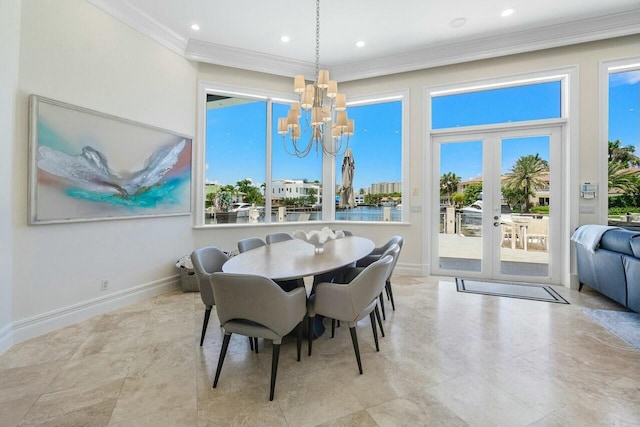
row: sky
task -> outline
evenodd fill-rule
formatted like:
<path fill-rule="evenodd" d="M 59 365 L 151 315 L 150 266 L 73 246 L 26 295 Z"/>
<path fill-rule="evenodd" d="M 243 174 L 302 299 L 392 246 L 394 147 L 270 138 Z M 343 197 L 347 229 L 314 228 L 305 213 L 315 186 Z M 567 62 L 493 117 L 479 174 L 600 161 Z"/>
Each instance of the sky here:
<path fill-rule="evenodd" d="M 633 145 L 637 148 L 635 154 L 640 157 L 640 70 L 609 74 L 609 141 L 620 140 L 623 146 Z"/>
<path fill-rule="evenodd" d="M 265 181 L 266 169 L 266 132 L 267 102 L 256 101 L 208 111 L 207 126 L 207 182 L 230 184 L 248 178 L 258 185 Z M 432 125 L 434 129 L 561 117 L 561 83 L 557 81 L 436 97 L 432 101 Z M 402 180 L 401 159 L 401 101 L 391 101 L 383 103 L 348 107 L 349 118 L 355 119 L 355 134 L 350 138 L 349 145 L 353 151 L 355 162 L 354 187 L 357 191 L 376 182 L 397 182 Z M 610 117 L 609 140 L 620 139 L 624 144 L 638 147 L 640 132 L 640 71 L 610 74 Z M 272 179 L 302 179 L 322 181 L 322 154 L 314 149 L 304 158 L 297 158 L 286 153 L 281 135 L 277 135 L 277 118 L 287 116 L 288 104 L 273 104 L 273 148 Z M 441 173 L 454 172 L 464 180 L 480 176 L 482 169 L 482 144 L 478 141 L 444 144 L 441 149 Z M 549 146 L 547 136 L 503 140 L 502 148 L 502 173 L 507 173 L 517 158 L 524 154 L 537 154 L 549 161 Z M 336 158 L 336 184 L 341 184 L 342 154 Z M 308 133 L 299 138 L 304 146 L 310 137 Z M 287 144 L 292 144 L 287 136 Z M 640 148 L 635 151 L 640 156 Z"/>

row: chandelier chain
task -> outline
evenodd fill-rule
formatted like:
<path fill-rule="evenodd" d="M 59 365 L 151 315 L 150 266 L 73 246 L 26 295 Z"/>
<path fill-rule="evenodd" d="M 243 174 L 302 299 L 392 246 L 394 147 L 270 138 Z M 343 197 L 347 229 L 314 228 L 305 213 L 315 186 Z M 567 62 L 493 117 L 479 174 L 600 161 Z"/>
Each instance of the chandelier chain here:
<path fill-rule="evenodd" d="M 320 46 L 320 0 L 316 0 L 316 36 L 315 43 L 316 41 L 315 58 L 315 71 L 316 79 L 318 78 L 320 66 L 319 64 Z"/>

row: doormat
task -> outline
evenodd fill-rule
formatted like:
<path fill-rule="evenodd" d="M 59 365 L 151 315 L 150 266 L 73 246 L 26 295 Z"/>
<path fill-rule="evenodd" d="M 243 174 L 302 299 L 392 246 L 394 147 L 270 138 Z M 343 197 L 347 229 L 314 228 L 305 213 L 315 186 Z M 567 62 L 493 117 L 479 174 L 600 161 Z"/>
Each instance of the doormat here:
<path fill-rule="evenodd" d="M 457 291 L 462 292 L 489 295 L 547 302 L 565 304 L 570 304 L 565 299 L 549 286 L 520 284 L 482 281 L 468 279 L 456 278 Z"/>
<path fill-rule="evenodd" d="M 632 312 L 584 308 L 581 308 L 582 311 L 595 321 L 636 350 L 640 351 L 640 314 Z"/>

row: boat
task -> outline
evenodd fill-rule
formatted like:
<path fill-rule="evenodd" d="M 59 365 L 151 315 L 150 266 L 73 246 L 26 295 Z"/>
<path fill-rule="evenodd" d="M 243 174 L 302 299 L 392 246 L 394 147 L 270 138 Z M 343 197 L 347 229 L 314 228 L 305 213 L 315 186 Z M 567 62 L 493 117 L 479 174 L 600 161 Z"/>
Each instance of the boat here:
<path fill-rule="evenodd" d="M 250 209 L 254 208 L 259 211 L 260 216 L 264 216 L 265 210 L 264 206 L 252 206 L 251 204 L 243 202 L 236 202 L 238 203 L 233 203 L 230 212 L 237 212 L 237 216 L 240 217 L 249 216 Z"/>

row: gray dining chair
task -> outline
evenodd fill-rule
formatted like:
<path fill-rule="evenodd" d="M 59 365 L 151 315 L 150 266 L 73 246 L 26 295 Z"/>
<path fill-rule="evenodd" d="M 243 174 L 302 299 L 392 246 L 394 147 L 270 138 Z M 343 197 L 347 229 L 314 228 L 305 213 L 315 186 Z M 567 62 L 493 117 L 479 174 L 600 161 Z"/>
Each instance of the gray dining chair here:
<path fill-rule="evenodd" d="M 222 265 L 228 260 L 228 256 L 217 247 L 209 246 L 194 250 L 191 255 L 191 260 L 194 267 L 194 272 L 199 289 L 201 298 L 206 308 L 201 335 L 200 346 L 204 345 L 203 344 L 211 312 L 213 306 L 215 302 L 213 291 L 210 285 L 209 278 L 213 273 L 222 271 Z"/>
<path fill-rule="evenodd" d="M 357 267 L 365 267 L 376 260 L 380 258 L 382 254 L 391 246 L 396 243 L 400 247 L 401 252 L 403 245 L 405 239 L 401 236 L 397 235 L 390 238 L 383 246 L 376 248 L 367 256 L 359 260 L 356 264 Z M 385 287 L 385 292 L 392 305 L 392 310 L 395 310 L 395 302 L 393 297 L 393 293 L 391 281 L 391 277 L 390 276 Z M 381 306 L 384 318 L 386 319 L 386 315 L 383 300 Z M 395 269 L 395 265 L 397 262 L 397 257 L 394 261 L 393 269 Z"/>
<path fill-rule="evenodd" d="M 393 263 L 389 275 L 386 279 L 384 289 L 387 295 L 387 298 L 391 300 L 393 311 L 395 307 L 391 285 L 391 277 L 395 268 L 398 259 L 400 255 L 401 248 L 400 245 L 394 243 L 383 252 L 382 257 L 390 254 L 393 258 Z M 354 267 L 347 270 L 344 275 L 344 281 L 349 282 L 364 270 L 367 267 Z M 385 306 L 382 292 L 379 297 L 379 298 L 383 319 L 386 319 Z M 383 337 L 384 333 L 382 333 Z"/>
<path fill-rule="evenodd" d="M 237 242 L 237 246 L 240 253 L 266 245 L 265 241 L 259 238 L 252 237 L 250 238 L 246 238 L 241 240 Z"/>
<path fill-rule="evenodd" d="M 369 314 L 377 352 L 379 348 L 374 312 L 377 308 L 377 300 L 385 285 L 385 280 L 388 276 L 393 260 L 392 256 L 388 255 L 371 264 L 367 267 L 348 284 L 342 284 L 322 282 L 317 285 L 314 294 L 310 296 L 308 304 L 308 320 L 309 330 L 312 330 L 313 320 L 317 314 L 348 323 L 360 375 L 363 373 L 356 331 L 357 322 Z M 309 334 L 308 347 L 308 353 L 311 357 L 312 349 L 312 334 Z"/>
<path fill-rule="evenodd" d="M 293 240 L 293 236 L 291 234 L 284 232 L 274 232 L 276 233 L 271 233 L 267 235 L 266 236 L 266 243 L 269 244 L 280 242 L 288 240 Z"/>
<path fill-rule="evenodd" d="M 306 292 L 302 287 L 286 292 L 270 279 L 260 276 L 223 273 L 216 273 L 209 277 L 217 304 L 217 312 L 220 323 L 224 330 L 224 338 L 213 384 L 213 388 L 217 387 L 218 382 L 231 336 L 233 333 L 253 337 L 259 337 L 272 340 L 273 344 L 270 391 L 269 401 L 273 401 L 278 366 L 280 347 L 283 337 L 297 327 L 297 360 L 300 361 L 302 330 L 303 322 L 306 312 Z"/>

